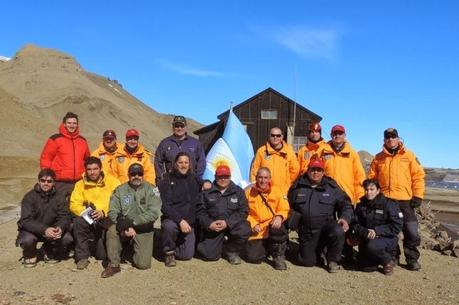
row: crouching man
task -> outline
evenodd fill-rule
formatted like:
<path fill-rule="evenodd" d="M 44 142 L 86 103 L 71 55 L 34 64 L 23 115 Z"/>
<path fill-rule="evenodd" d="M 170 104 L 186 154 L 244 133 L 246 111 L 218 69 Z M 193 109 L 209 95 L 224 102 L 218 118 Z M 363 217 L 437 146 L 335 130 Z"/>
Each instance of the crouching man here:
<path fill-rule="evenodd" d="M 128 182 L 121 185 L 115 190 L 111 198 L 108 216 L 113 223 L 107 231 L 107 252 L 109 263 L 101 275 L 102 278 L 110 277 L 119 272 L 120 272 L 120 266 L 122 246 L 122 242 L 130 240 L 133 244 L 134 250 L 133 262 L 135 267 L 139 269 L 149 269 L 151 266 L 151 261 L 153 249 L 153 224 L 160 215 L 161 207 L 161 201 L 158 189 L 149 183 L 144 181 L 144 170 L 142 164 L 134 163 L 128 167 Z"/>
<path fill-rule="evenodd" d="M 317 159 L 311 161 L 308 167 L 308 171 L 295 182 L 290 189 L 288 197 L 293 209 L 301 214 L 301 219 L 298 232 L 300 241 L 299 254 L 299 261 L 305 266 L 310 267 L 315 265 L 320 262 L 320 257 L 325 247 L 326 249 L 327 268 L 330 273 L 336 273 L 339 269 L 338 263 L 341 257 L 345 239 L 345 233 L 349 228 L 349 224 L 353 216 L 353 210 L 348 196 L 342 191 L 334 180 L 324 175 L 324 170 L 325 166 L 322 160 Z"/>
<path fill-rule="evenodd" d="M 197 251 L 204 260 L 215 261 L 219 259 L 222 255 L 225 236 L 229 237 L 225 246 L 226 250 L 225 253 L 230 264 L 236 265 L 242 263 L 239 254 L 244 248 L 251 231 L 247 220 L 248 212 L 248 203 L 243 189 L 236 185 L 231 180 L 231 175 L 230 168 L 224 164 L 217 167 L 215 174 L 215 180 L 211 188 L 203 192 L 197 208 L 197 217 L 203 230 L 203 240 L 197 244 Z"/>
<path fill-rule="evenodd" d="M 260 263 L 266 259 L 266 252 L 270 253 L 273 258 L 273 265 L 276 270 L 286 270 L 287 266 L 285 262 L 285 254 L 288 238 L 288 232 L 283 222 L 287 219 L 289 211 L 289 205 L 286 194 L 282 193 L 280 189 L 271 186 L 271 171 L 266 167 L 262 167 L 258 169 L 256 176 L 256 184 L 247 190 L 246 194 L 249 204 L 249 213 L 248 220 L 252 229 L 252 234 L 249 238 L 246 249 L 247 260 L 252 263 Z"/>
<path fill-rule="evenodd" d="M 44 242 L 44 260 L 48 263 L 53 263 L 57 262 L 59 254 L 65 255 L 67 248 L 73 241 L 71 234 L 67 231 L 70 225 L 70 214 L 68 208 L 68 204 L 65 198 L 65 192 L 56 190 L 55 185 L 56 176 L 54 171 L 50 169 L 42 169 L 38 175 L 38 181 L 34 188 L 25 195 L 21 203 L 21 216 L 18 222 L 18 235 L 16 244 L 23 249 L 24 267 L 28 268 L 35 267 L 37 263 L 37 251 L 36 246 L 39 241 Z"/>

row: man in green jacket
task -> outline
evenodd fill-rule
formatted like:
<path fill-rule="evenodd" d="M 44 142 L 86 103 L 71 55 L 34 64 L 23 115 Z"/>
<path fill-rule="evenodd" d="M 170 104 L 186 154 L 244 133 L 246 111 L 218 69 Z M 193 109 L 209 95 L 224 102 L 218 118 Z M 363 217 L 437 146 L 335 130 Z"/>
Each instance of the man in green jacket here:
<path fill-rule="evenodd" d="M 107 254 L 109 263 L 101 275 L 102 278 L 110 277 L 119 272 L 120 272 L 120 256 L 122 249 L 122 241 L 131 240 L 134 246 L 133 264 L 139 269 L 149 269 L 151 266 L 151 260 L 153 248 L 153 224 L 160 215 L 161 207 L 161 202 L 159 192 L 157 188 L 143 180 L 144 171 L 141 164 L 135 163 L 129 167 L 128 171 L 129 181 L 117 187 L 111 197 L 108 215 L 113 224 L 107 231 Z"/>

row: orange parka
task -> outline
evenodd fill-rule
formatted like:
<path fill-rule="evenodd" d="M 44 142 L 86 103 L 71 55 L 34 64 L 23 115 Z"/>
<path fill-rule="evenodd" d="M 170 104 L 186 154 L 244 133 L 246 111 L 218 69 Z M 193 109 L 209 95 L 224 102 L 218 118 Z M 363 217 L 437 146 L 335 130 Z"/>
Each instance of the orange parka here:
<path fill-rule="evenodd" d="M 112 152 L 108 152 L 105 148 L 103 144 L 103 142 L 101 142 L 98 147 L 97 149 L 92 152 L 91 156 L 94 156 L 100 159 L 102 163 L 102 168 L 104 172 L 104 173 L 116 176 L 114 168 L 114 160 L 117 153 L 122 153 L 122 150 L 123 144 L 117 142 L 116 145 L 117 149 L 116 150 Z"/>
<path fill-rule="evenodd" d="M 249 240 L 258 239 L 264 239 L 268 237 L 269 230 L 269 226 L 274 216 L 278 215 L 282 217 L 284 222 L 287 219 L 289 211 L 289 204 L 287 200 L 287 195 L 274 186 L 265 192 L 261 193 L 275 214 L 273 214 L 263 201 L 260 195 L 260 191 L 254 186 L 246 190 L 246 196 L 248 200 L 249 209 L 248 220 L 252 229 L 258 224 L 262 229 L 259 233 L 253 232 L 249 239 Z"/>
<path fill-rule="evenodd" d="M 85 204 L 93 203 L 97 210 L 102 210 L 106 216 L 108 214 L 110 198 L 115 188 L 121 184 L 118 179 L 108 174 L 104 174 L 98 182 L 89 181 L 83 173 L 83 178 L 76 183 L 70 198 L 70 210 L 74 216 L 79 216 L 86 208 Z"/>
<path fill-rule="evenodd" d="M 115 176 L 121 181 L 119 182 L 124 183 L 129 180 L 128 173 L 128 169 L 130 165 L 134 163 L 138 163 L 142 165 L 144 170 L 144 181 L 148 182 L 151 184 L 155 184 L 155 170 L 153 164 L 153 155 L 140 144 L 139 144 L 137 149 L 132 155 L 124 149 L 126 144 L 124 144 L 121 150 L 116 152 L 118 153 L 115 156 L 114 165 L 113 170 L 114 168 Z"/>
<path fill-rule="evenodd" d="M 290 145 L 283 141 L 283 146 L 281 150 L 277 151 L 271 147 L 270 143 L 268 142 L 257 150 L 254 161 L 251 168 L 250 180 L 254 183 L 257 171 L 261 167 L 265 167 L 270 168 L 272 180 L 272 185 L 280 189 L 283 193 L 287 194 L 291 184 L 293 183 L 298 176 L 299 172 L 299 166 L 297 158 L 293 150 Z"/>
<path fill-rule="evenodd" d="M 382 151 L 376 155 L 372 162 L 368 176 L 368 177 L 377 179 L 380 184 L 382 192 L 386 197 L 397 200 L 410 200 L 414 197 L 423 198 L 425 190 L 425 173 L 422 167 L 413 153 L 401 144 L 397 152 L 393 156 L 384 146 Z"/>
<path fill-rule="evenodd" d="M 90 154 L 89 148 L 86 139 L 79 135 L 79 127 L 71 134 L 65 127 L 62 122 L 59 128 L 59 133 L 52 136 L 47 140 L 40 157 L 40 169 L 49 168 L 55 171 L 57 181 L 65 181 L 74 182 L 79 180 L 84 171 L 84 164 L 85 160 Z"/>
<path fill-rule="evenodd" d="M 319 155 L 321 156 L 325 163 L 325 174 L 335 180 L 343 191 L 348 195 L 354 205 L 356 205 L 364 194 L 364 190 L 362 184 L 365 179 L 365 172 L 357 152 L 352 148 L 348 142 L 345 142 L 343 149 L 339 152 L 335 152 L 332 147 L 332 142 L 328 141 L 323 147 Z"/>
<path fill-rule="evenodd" d="M 322 148 L 326 143 L 322 138 L 321 140 L 315 143 L 309 141 L 303 146 L 302 146 L 298 152 L 298 159 L 300 171 L 299 170 L 300 175 L 302 175 L 307 172 L 308 166 L 311 159 L 311 158 L 315 157 Z"/>

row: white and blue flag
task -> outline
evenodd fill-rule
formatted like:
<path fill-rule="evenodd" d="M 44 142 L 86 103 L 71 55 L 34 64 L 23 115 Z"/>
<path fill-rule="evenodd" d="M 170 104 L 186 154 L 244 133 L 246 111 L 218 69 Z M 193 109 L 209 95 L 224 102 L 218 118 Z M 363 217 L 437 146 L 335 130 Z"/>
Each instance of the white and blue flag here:
<path fill-rule="evenodd" d="M 210 150 L 206 158 L 206 167 L 203 178 L 213 181 L 216 168 L 220 165 L 227 165 L 230 167 L 232 176 L 231 178 L 234 183 L 244 188 L 250 184 L 250 168 L 254 155 L 252 143 L 245 129 L 233 111 L 230 109 L 228 119 L 222 137 L 217 140 Z"/>

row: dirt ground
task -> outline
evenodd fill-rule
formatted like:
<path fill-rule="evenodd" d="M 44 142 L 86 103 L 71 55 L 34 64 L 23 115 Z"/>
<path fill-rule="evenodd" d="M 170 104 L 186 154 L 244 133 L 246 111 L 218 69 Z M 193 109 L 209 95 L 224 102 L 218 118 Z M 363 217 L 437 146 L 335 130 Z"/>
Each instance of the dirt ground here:
<path fill-rule="evenodd" d="M 459 304 L 459 258 L 445 256 L 433 251 L 422 251 L 421 257 L 422 271 L 413 272 L 397 267 L 393 276 L 385 276 L 379 272 L 367 273 L 342 269 L 337 274 L 331 274 L 319 267 L 307 268 L 295 265 L 288 261 L 288 271 L 275 271 L 269 264 L 253 265 L 244 262 L 238 266 L 232 266 L 224 260 L 216 262 L 204 262 L 198 259 L 179 263 L 173 268 L 166 268 L 163 263 L 153 258 L 151 269 L 143 271 L 134 269 L 128 264 L 122 265 L 122 272 L 107 280 L 99 277 L 103 269 L 99 261 L 92 260 L 88 270 L 76 271 L 74 263 L 71 259 L 52 265 L 40 262 L 36 268 L 26 269 L 20 264 L 21 249 L 14 247 L 16 235 L 16 224 L 14 219 L 0 225 L 0 304 L 152 304 L 349 304 Z"/>

